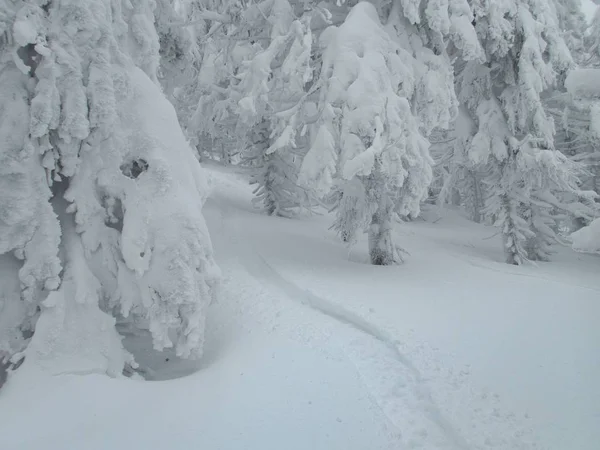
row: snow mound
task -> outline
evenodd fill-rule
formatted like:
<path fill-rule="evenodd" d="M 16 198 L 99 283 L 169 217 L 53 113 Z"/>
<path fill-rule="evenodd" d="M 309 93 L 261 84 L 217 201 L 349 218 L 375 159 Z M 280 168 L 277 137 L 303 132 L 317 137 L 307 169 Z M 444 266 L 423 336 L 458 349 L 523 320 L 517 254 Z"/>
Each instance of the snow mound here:
<path fill-rule="evenodd" d="M 600 218 L 593 221 L 590 225 L 579 230 L 571 234 L 572 242 L 572 247 L 575 251 L 587 253 L 600 253 Z"/>
<path fill-rule="evenodd" d="M 591 97 L 600 98 L 600 69 L 577 69 L 570 72 L 565 82 L 565 86 L 570 94 L 576 97 Z"/>

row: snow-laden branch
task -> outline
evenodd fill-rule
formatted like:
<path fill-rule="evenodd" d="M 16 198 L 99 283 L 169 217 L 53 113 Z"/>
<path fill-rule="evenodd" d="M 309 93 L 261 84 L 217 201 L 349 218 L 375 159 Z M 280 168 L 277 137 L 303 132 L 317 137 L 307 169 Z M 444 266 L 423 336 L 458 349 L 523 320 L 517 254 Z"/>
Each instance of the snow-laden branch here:
<path fill-rule="evenodd" d="M 230 16 L 212 11 L 203 10 L 205 11 L 194 14 L 199 18 L 193 21 L 179 22 L 169 22 L 164 25 L 171 26 L 176 26 L 185 27 L 192 26 L 204 23 L 206 21 L 212 21 L 219 22 L 223 24 L 229 24 L 233 22 Z"/>

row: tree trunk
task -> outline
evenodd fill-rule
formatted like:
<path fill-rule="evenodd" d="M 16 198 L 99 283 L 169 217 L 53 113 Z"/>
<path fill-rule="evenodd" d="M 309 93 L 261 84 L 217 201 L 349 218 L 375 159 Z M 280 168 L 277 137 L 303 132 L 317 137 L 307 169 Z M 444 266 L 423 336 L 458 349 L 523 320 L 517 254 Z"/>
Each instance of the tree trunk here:
<path fill-rule="evenodd" d="M 502 207 L 501 216 L 504 216 L 501 226 L 505 254 L 507 263 L 513 265 L 521 265 L 524 261 L 524 251 L 522 248 L 523 242 L 520 241 L 525 238 L 519 232 L 518 233 L 516 219 L 518 215 L 516 202 L 509 199 L 507 195 L 504 195 L 502 201 Z"/>
<path fill-rule="evenodd" d="M 592 180 L 593 188 L 592 188 L 596 193 L 600 195 L 600 165 L 596 165 L 598 166 L 593 167 L 593 176 Z"/>
<path fill-rule="evenodd" d="M 461 202 L 461 196 L 459 190 L 455 188 L 452 188 L 451 203 L 454 206 L 460 206 Z"/>
<path fill-rule="evenodd" d="M 394 257 L 395 251 L 392 239 L 392 203 L 386 191 L 386 186 L 380 170 L 380 162 L 376 159 L 374 168 L 368 182 L 371 199 L 378 206 L 372 216 L 368 231 L 368 241 L 370 258 L 373 265 L 390 265 L 396 262 Z"/>
<path fill-rule="evenodd" d="M 373 214 L 369 228 L 368 234 L 369 250 L 370 257 L 372 265 L 391 265 L 395 263 L 394 252 L 394 248 L 391 231 L 392 227 L 391 218 L 391 211 L 389 207 L 380 208 Z"/>
<path fill-rule="evenodd" d="M 472 178 L 473 188 L 473 212 L 472 210 L 473 217 L 473 221 L 477 223 L 481 223 L 482 219 L 481 211 L 483 203 L 483 196 L 481 190 L 481 186 L 479 178 L 476 172 L 469 170 L 469 173 Z"/>
<path fill-rule="evenodd" d="M 385 182 L 385 178 L 381 170 L 381 162 L 379 157 L 375 157 L 374 166 L 371 173 L 366 180 L 366 184 L 369 201 L 378 206 L 372 216 L 368 231 L 368 241 L 370 258 L 372 265 L 391 265 L 395 263 L 395 249 L 392 240 L 392 214 L 393 206 L 387 191 L 388 187 Z"/>

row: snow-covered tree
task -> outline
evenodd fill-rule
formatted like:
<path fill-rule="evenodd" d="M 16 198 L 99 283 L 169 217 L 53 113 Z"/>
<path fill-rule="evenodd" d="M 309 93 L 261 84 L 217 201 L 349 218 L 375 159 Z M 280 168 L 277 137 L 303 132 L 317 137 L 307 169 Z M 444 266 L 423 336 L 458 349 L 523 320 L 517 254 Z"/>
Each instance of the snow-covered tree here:
<path fill-rule="evenodd" d="M 588 182 L 583 185 L 600 195 L 600 84 L 597 79 L 600 75 L 600 8 L 599 8 L 586 32 L 584 43 L 584 57 L 581 62 L 582 68 L 571 72 L 566 82 L 567 92 L 566 101 L 563 102 L 563 120 L 561 124 L 565 134 L 565 145 L 569 154 L 573 159 L 585 163 L 591 176 L 585 177 Z"/>
<path fill-rule="evenodd" d="M 475 0 L 469 2 L 475 15 L 475 26 L 479 40 L 486 52 L 486 64 L 473 61 L 457 65 L 457 89 L 460 101 L 472 118 L 475 125 L 473 136 L 467 138 L 465 154 L 470 163 L 482 168 L 485 175 L 482 180 L 486 197 L 484 214 L 495 222 L 502 232 L 508 263 L 519 264 L 526 260 L 547 259 L 549 252 L 549 244 L 557 238 L 558 222 L 564 218 L 557 212 L 571 209 L 563 200 L 567 194 L 572 198 L 591 199 L 587 193 L 580 191 L 577 176 L 580 168 L 554 148 L 554 123 L 544 110 L 541 96 L 574 64 L 562 36 L 553 2 L 515 0 L 499 3 Z"/>
<path fill-rule="evenodd" d="M 308 7 L 305 12 L 301 4 L 293 5 L 286 0 L 267 0 L 246 5 L 234 15 L 229 12 L 229 25 L 214 33 L 204 46 L 202 64 L 196 88 L 199 93 L 198 108 L 188 129 L 195 136 L 199 147 L 206 145 L 223 149 L 226 154 L 241 152 L 240 161 L 253 169 L 252 182 L 256 184 L 257 199 L 269 214 L 288 216 L 307 199 L 307 192 L 297 186 L 296 181 L 299 165 L 306 150 L 306 137 L 301 133 L 305 114 L 306 89 L 312 79 L 311 57 L 312 37 L 310 26 L 311 17 L 318 7 Z M 295 15 L 294 6 L 299 7 L 300 16 Z"/>
<path fill-rule="evenodd" d="M 436 167 L 440 185 L 436 200 L 440 204 L 452 203 L 463 208 L 467 213 L 469 218 L 475 222 L 479 223 L 483 221 L 484 217 L 483 211 L 485 196 L 482 180 L 485 176 L 485 167 L 473 162 L 469 157 L 467 150 L 472 140 L 475 125 L 465 108 L 461 107 L 453 128 L 449 134 L 452 138 L 435 142 L 435 146 L 439 148 L 436 160 Z"/>
<path fill-rule="evenodd" d="M 127 358 L 115 329 L 115 318 L 130 320 L 151 332 L 156 350 L 174 346 L 179 356 L 199 356 L 202 351 L 205 315 L 218 273 L 201 210 L 206 190 L 201 170 L 178 125 L 175 113 L 157 85 L 159 46 L 151 0 L 67 0 L 48 2 L 10 0 L 0 3 L 0 257 L 0 280 L 12 280 L 0 287 L 0 350 L 14 355 L 24 350 L 33 331 L 26 354 L 26 367 L 46 366 L 50 370 L 120 374 Z"/>
<path fill-rule="evenodd" d="M 156 29 L 159 39 L 160 66 L 158 76 L 166 96 L 174 105 L 181 118 L 185 120 L 185 114 L 189 114 L 190 105 L 188 101 L 188 96 L 184 94 L 191 82 L 197 75 L 201 57 L 199 42 L 195 27 L 187 24 L 196 20 L 200 11 L 198 2 L 190 0 L 156 0 L 156 7 L 154 11 Z"/>
<path fill-rule="evenodd" d="M 575 60 L 580 62 L 584 56 L 584 42 L 587 25 L 586 18 L 581 7 L 581 0 L 555 0 L 548 3 L 555 9 L 558 27 L 566 44 Z"/>
<path fill-rule="evenodd" d="M 570 139 L 566 148 L 574 160 L 586 164 L 589 176 L 585 177 L 585 188 L 593 190 L 600 195 L 600 69 L 588 68 L 590 69 L 578 69 L 571 72 L 567 78 L 566 82 L 568 101 L 564 114 L 564 123 L 565 133 L 569 133 Z"/>
<path fill-rule="evenodd" d="M 596 57 L 597 34 L 600 30 L 598 19 L 593 22 L 586 32 L 587 23 L 574 11 L 570 21 L 558 18 L 562 28 L 570 32 L 569 36 L 577 38 L 567 42 L 575 59 L 582 68 L 569 71 L 565 84 L 561 83 L 544 96 L 544 105 L 548 114 L 552 116 L 556 124 L 555 147 L 570 159 L 585 166 L 585 173 L 580 175 L 580 187 L 600 194 L 600 178 L 599 135 L 596 129 L 594 117 L 600 97 L 600 89 L 594 80 L 599 76 L 594 67 L 600 59 Z M 590 201 L 571 195 L 571 201 L 578 202 L 582 200 L 588 204 L 583 207 L 576 207 L 571 226 L 577 228 L 586 224 L 595 217 L 597 207 Z M 573 11 L 577 5 L 559 2 L 557 6 L 558 10 L 565 9 Z"/>
<path fill-rule="evenodd" d="M 424 18 L 416 2 L 396 2 L 380 6 L 381 12 L 385 11 L 386 25 L 382 24 L 376 8 L 371 4 L 362 2 L 353 7 L 341 26 L 327 28 L 320 37 L 320 44 L 324 49 L 320 77 L 314 86 L 320 93 L 316 108 L 318 112 L 311 136 L 311 147 L 303 162 L 300 182 L 322 196 L 334 189 L 337 193 L 337 215 L 334 226 L 345 241 L 353 242 L 357 232 L 367 228 L 371 263 L 378 265 L 392 264 L 399 256 L 392 240 L 392 227 L 395 217 L 418 215 L 421 201 L 426 197 L 432 176 L 429 143 L 425 136 L 436 127 L 448 126 L 456 111 L 452 71 L 445 49 L 444 37 L 453 33 L 455 45 L 476 58 L 483 54 L 477 43 L 466 39 L 470 26 L 470 12 L 466 3 L 458 1 L 442 4 L 431 0 L 426 5 Z"/>
<path fill-rule="evenodd" d="M 584 39 L 585 57 L 581 65 L 588 67 L 593 67 L 597 68 L 600 67 L 600 6 L 596 12 L 594 17 L 589 27 L 587 28 Z"/>

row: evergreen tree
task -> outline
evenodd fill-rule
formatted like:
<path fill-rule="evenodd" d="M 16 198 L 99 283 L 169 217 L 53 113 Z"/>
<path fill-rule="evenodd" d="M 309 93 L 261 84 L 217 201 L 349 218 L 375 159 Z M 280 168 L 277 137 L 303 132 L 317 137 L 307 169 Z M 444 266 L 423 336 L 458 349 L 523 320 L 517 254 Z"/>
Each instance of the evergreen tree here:
<path fill-rule="evenodd" d="M 197 26 L 187 25 L 197 20 L 200 12 L 199 3 L 189 0 L 156 0 L 156 7 L 154 11 L 156 31 L 159 38 L 160 67 L 158 74 L 161 85 L 166 96 L 173 104 L 183 124 L 189 115 L 191 110 L 190 100 L 188 95 L 191 81 L 195 79 L 199 69 L 201 57 L 201 51 L 197 34 Z"/>
<path fill-rule="evenodd" d="M 585 35 L 587 27 L 586 19 L 581 7 L 581 0 L 561 0 L 559 1 L 552 1 L 549 5 L 555 8 L 556 15 L 558 23 L 558 27 L 566 44 L 575 60 L 579 63 L 581 63 L 585 53 Z"/>
<path fill-rule="evenodd" d="M 457 88 L 460 100 L 473 119 L 476 127 L 474 135 L 467 145 L 465 154 L 470 162 L 484 168 L 485 204 L 484 213 L 497 224 L 502 233 L 508 263 L 519 264 L 526 260 L 545 260 L 549 254 L 549 244 L 558 239 L 556 231 L 563 216 L 556 213 L 566 207 L 561 199 L 563 195 L 590 198 L 578 188 L 578 167 L 554 148 L 554 123 L 544 110 L 541 97 L 543 92 L 555 84 L 573 63 L 560 31 L 553 2 L 514 0 L 500 4 L 478 0 L 471 0 L 470 4 L 475 15 L 475 28 L 486 54 L 486 64 L 472 61 L 457 66 Z"/>
<path fill-rule="evenodd" d="M 256 192 L 258 201 L 269 214 L 289 216 L 307 199 L 306 191 L 298 187 L 296 182 L 299 166 L 306 150 L 306 137 L 301 133 L 306 112 L 307 88 L 312 79 L 311 56 L 312 38 L 310 26 L 311 18 L 319 8 L 307 6 L 306 12 L 301 5 L 292 5 L 286 0 L 266 0 L 259 3 L 246 5 L 233 17 L 227 20 L 231 25 L 214 34 L 204 47 L 203 60 L 196 90 L 199 94 L 198 108 L 189 129 L 197 138 L 197 142 L 205 142 L 214 147 L 221 146 L 231 152 L 241 151 L 240 163 L 253 167 L 252 182 L 257 185 Z M 300 17 L 296 18 L 294 7 L 299 8 Z"/>
<path fill-rule="evenodd" d="M 544 106 L 548 114 L 553 118 L 556 125 L 556 133 L 554 139 L 556 148 L 573 161 L 585 165 L 585 172 L 581 173 L 579 187 L 600 193 L 600 169 L 599 160 L 597 156 L 598 138 L 593 125 L 594 106 L 598 101 L 598 89 L 594 90 L 592 80 L 599 75 L 587 67 L 593 67 L 593 40 L 589 39 L 593 32 L 593 23 L 589 33 L 585 32 L 587 27 L 583 14 L 578 10 L 579 4 L 573 5 L 569 2 L 557 3 L 560 24 L 564 35 L 570 38 L 567 42 L 576 61 L 587 68 L 568 71 L 567 84 L 560 83 L 544 96 Z M 586 224 L 595 217 L 597 208 L 590 199 L 571 194 L 561 195 L 572 217 L 571 228 L 578 228 Z"/>
<path fill-rule="evenodd" d="M 45 3 L 10 0 L 0 5 L 0 169 L 0 279 L 19 279 L 3 287 L 0 308 L 0 345 L 12 356 L 26 347 L 26 367 L 48 366 L 49 370 L 120 374 L 127 358 L 115 329 L 115 318 L 131 321 L 151 332 L 156 350 L 174 346 L 179 356 L 198 356 L 202 353 L 205 313 L 218 272 L 213 262 L 211 245 L 200 209 L 207 189 L 199 166 L 183 137 L 174 112 L 158 87 L 159 44 L 151 0 L 67 0 Z"/>
<path fill-rule="evenodd" d="M 583 68 L 571 71 L 566 81 L 567 93 L 563 112 L 563 118 L 562 122 L 565 138 L 561 143 L 563 152 L 570 156 L 572 160 L 585 164 L 588 172 L 582 178 L 584 188 L 592 190 L 600 195 L 600 82 L 600 68 Z"/>
<path fill-rule="evenodd" d="M 597 68 L 600 67 L 600 8 L 598 8 L 594 17 L 584 36 L 584 53 L 585 57 L 582 63 L 585 67 L 593 67 Z"/>
<path fill-rule="evenodd" d="M 480 224 L 484 219 L 483 209 L 485 192 L 482 180 L 485 176 L 485 168 L 471 161 L 466 151 L 472 141 L 475 124 L 465 109 L 461 107 L 451 134 L 452 138 L 446 140 L 445 150 L 440 150 L 437 160 L 437 175 L 441 180 L 437 201 L 441 204 L 452 203 L 463 208 L 467 212 L 469 219 Z"/>
<path fill-rule="evenodd" d="M 429 143 L 425 136 L 437 127 L 448 127 L 456 111 L 451 65 L 445 51 L 444 36 L 453 35 L 452 43 L 474 58 L 481 58 L 483 53 L 477 41 L 473 42 L 470 12 L 466 3 L 458 1 L 442 4 L 431 0 L 426 5 L 424 18 L 416 2 L 396 2 L 380 6 L 381 13 L 386 14 L 386 25 L 382 24 L 377 11 L 371 4 L 362 2 L 353 7 L 340 27 L 328 27 L 319 38 L 324 49 L 319 81 L 315 82 L 320 95 L 317 105 L 318 116 L 313 126 L 311 149 L 304 160 L 300 178 L 301 183 L 323 195 L 334 189 L 338 194 L 337 214 L 334 227 L 346 242 L 354 242 L 357 230 L 367 227 L 371 263 L 378 265 L 387 265 L 399 260 L 399 255 L 392 239 L 393 217 L 418 215 L 421 201 L 426 197 L 432 176 Z"/>

